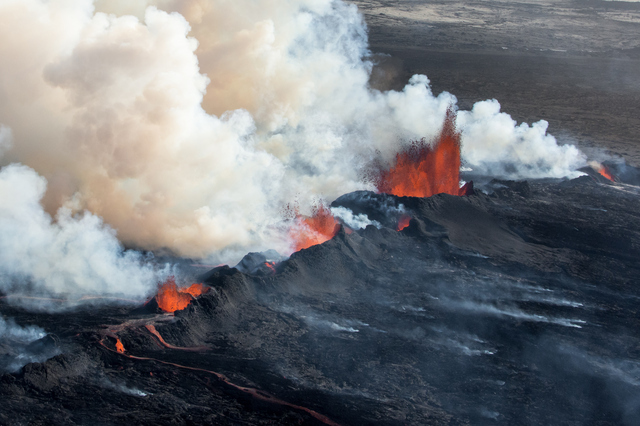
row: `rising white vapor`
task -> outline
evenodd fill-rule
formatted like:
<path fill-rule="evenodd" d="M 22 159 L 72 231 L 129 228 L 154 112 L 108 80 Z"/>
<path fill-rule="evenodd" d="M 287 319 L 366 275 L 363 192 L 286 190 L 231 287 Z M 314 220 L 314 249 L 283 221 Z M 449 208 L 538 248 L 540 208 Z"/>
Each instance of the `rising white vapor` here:
<path fill-rule="evenodd" d="M 94 223 L 94 229 L 105 229 L 98 216 L 116 230 L 122 242 L 149 249 L 167 248 L 185 256 L 217 255 L 226 261 L 248 252 L 274 248 L 285 253 L 291 244 L 282 225 L 283 207 L 295 200 L 305 214 L 318 198 L 331 199 L 355 189 L 373 189 L 363 181 L 363 172 L 374 159 L 391 160 L 402 144 L 417 138 L 432 138 L 439 133 L 447 107 L 457 100 L 447 92 L 434 97 L 425 76 L 414 76 L 403 91 L 380 92 L 367 86 L 372 65 L 368 60 L 366 27 L 356 7 L 339 0 L 138 0 L 134 1 L 90 0 L 0 0 L 0 57 L 11 59 L 0 61 L 0 121 L 13 129 L 13 145 L 6 157 L 30 167 L 50 182 L 42 203 L 52 216 L 72 198 L 80 210 L 91 211 L 80 222 Z M 558 146 L 542 124 L 519 126 L 486 102 L 459 117 L 464 143 L 463 158 L 471 168 L 513 176 L 569 176 L 582 159 L 577 149 Z M 37 186 L 40 181 L 15 165 L 10 171 Z M 73 218 L 63 211 L 57 218 L 60 227 Z"/>
<path fill-rule="evenodd" d="M 64 207 L 59 210 L 55 223 L 43 209 L 40 202 L 46 188 L 46 180 L 28 167 L 16 163 L 0 169 L 0 273 L 0 291 L 13 297 L 26 296 L 22 302 L 34 308 L 38 307 L 66 309 L 72 305 L 82 303 L 82 296 L 106 296 L 142 299 L 154 293 L 157 283 L 165 277 L 167 272 L 151 266 L 149 259 L 134 251 L 125 251 L 116 237 L 116 233 L 98 217 L 87 212 L 73 217 L 70 210 Z M 58 302 L 47 304 L 45 299 L 28 299 L 33 296 L 63 298 Z"/>

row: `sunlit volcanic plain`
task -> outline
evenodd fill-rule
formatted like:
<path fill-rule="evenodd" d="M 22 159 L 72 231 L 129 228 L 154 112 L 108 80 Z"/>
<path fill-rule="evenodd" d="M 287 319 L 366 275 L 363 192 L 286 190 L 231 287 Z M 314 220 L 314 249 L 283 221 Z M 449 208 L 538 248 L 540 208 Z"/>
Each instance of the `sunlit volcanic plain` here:
<path fill-rule="evenodd" d="M 313 163 L 336 145 L 335 139 L 310 153 L 286 144 L 299 137 L 311 144 L 317 134 L 300 128 L 243 135 L 242 146 L 259 145 L 255 152 L 231 155 L 241 162 L 258 155 L 255 165 L 282 166 L 278 173 L 241 176 L 249 187 L 268 188 L 276 183 L 259 181 L 265 176 L 295 177 L 300 185 L 289 201 L 285 183 L 279 182 L 278 223 L 236 230 L 244 238 L 216 226 L 222 216 L 238 227 L 247 218 L 261 216 L 253 211 L 236 220 L 237 209 L 225 207 L 225 215 L 189 215 L 204 240 L 218 244 L 202 256 L 191 255 L 183 240 L 169 246 L 173 228 L 190 227 L 177 208 L 158 194 L 141 196 L 143 206 L 126 212 L 149 215 L 164 237 L 149 238 L 146 230 L 123 229 L 127 250 L 116 239 L 123 219 L 107 205 L 120 188 L 141 191 L 149 170 L 117 181 L 113 168 L 100 178 L 80 172 L 68 181 L 82 182 L 52 221 L 39 204 L 54 203 L 38 172 L 56 185 L 63 179 L 32 157 L 5 147 L 11 162 L 23 161 L 27 166 L 8 165 L 0 171 L 0 196 L 26 208 L 0 207 L 0 236 L 10 236 L 13 223 L 56 230 L 48 240 L 54 254 L 37 244 L 15 251 L 38 260 L 21 262 L 8 254 L 12 245 L 0 243 L 0 383 L 0 424 L 266 424 L 363 425 L 565 424 L 634 425 L 640 417 L 640 330 L 638 277 L 640 273 L 640 170 L 621 161 L 588 158 L 574 147 L 556 145 L 543 124 L 516 126 L 495 110 L 495 102 L 480 103 L 471 111 L 462 111 L 448 95 L 436 98 L 423 88 L 427 78 L 416 77 L 403 93 L 366 88 L 377 104 L 387 95 L 384 111 L 402 110 L 400 103 L 421 96 L 438 99 L 436 127 L 418 138 L 400 119 L 381 122 L 398 127 L 389 141 L 353 151 L 337 149 L 327 161 L 336 162 L 349 151 L 354 170 L 318 177 L 314 174 L 335 169 Z M 0 104 L 0 139 L 17 148 L 29 132 Z M 205 16 L 216 2 L 145 2 L 170 7 L 188 17 Z M 321 5 L 344 11 L 342 2 L 307 3 L 302 22 L 332 13 Z M 343 188 L 336 180 L 356 177 L 360 185 L 333 197 L 326 188 Z M 21 178 L 35 182 L 34 201 L 21 203 Z M 76 136 L 82 119 L 95 120 L 88 109 L 62 134 Z M 99 25 L 84 33 L 90 44 L 106 26 L 98 14 Z M 97 180 L 112 190 L 102 203 L 96 194 Z M 251 208 L 271 218 L 271 204 L 256 203 Z M 225 194 L 213 198 L 245 205 L 246 199 Z M 113 220 L 114 231 L 101 225 L 100 212 Z M 103 131 L 93 120 L 86 138 Z M 250 33 L 239 32 L 240 45 L 248 44 Z M 221 122 L 223 127 L 239 118 L 230 113 Z M 140 30 L 137 19 L 127 16 L 126 24 Z M 50 234 L 24 231 L 24 239 Z M 35 220 L 19 221 L 33 211 L 40 212 Z M 179 14 L 160 16 L 184 24 Z M 48 80 L 65 79 L 50 69 Z M 334 122 L 311 115 L 335 130 Z M 168 114 L 148 111 L 153 120 Z M 257 107 L 254 128 L 262 126 Z M 157 214 L 158 204 L 173 212 Z M 505 122 L 511 139 L 500 134 Z M 173 222 L 166 226 L 156 221 L 160 217 Z M 83 248 L 100 247 L 94 256 Z M 212 73 L 212 91 L 220 90 Z M 204 34 L 194 19 L 195 33 Z M 346 141 L 355 130 L 340 135 Z M 209 66 L 202 52 L 202 68 Z"/>

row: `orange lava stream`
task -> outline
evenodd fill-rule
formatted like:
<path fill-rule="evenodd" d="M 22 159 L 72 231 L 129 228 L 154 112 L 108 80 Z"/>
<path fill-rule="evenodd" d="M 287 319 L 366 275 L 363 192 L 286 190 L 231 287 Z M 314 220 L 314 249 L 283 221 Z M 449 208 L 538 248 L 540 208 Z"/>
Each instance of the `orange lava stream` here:
<path fill-rule="evenodd" d="M 178 350 L 191 351 L 195 352 L 208 350 L 209 348 L 205 346 L 193 347 L 181 347 L 177 346 L 167 343 L 157 330 L 154 325 L 146 324 L 145 327 L 150 333 L 156 337 L 161 344 L 167 348 L 172 349 Z"/>
<path fill-rule="evenodd" d="M 455 113 L 451 107 L 447 112 L 442 131 L 434 143 L 430 145 L 425 140 L 415 141 L 406 149 L 396 155 L 395 165 L 388 170 L 384 170 L 374 179 L 379 192 L 400 196 L 427 197 L 441 193 L 456 195 L 461 194 L 459 189 L 461 160 L 460 153 L 460 134 L 455 127 Z"/>
<path fill-rule="evenodd" d="M 156 299 L 158 305 L 163 311 L 171 313 L 184 309 L 190 304 L 193 299 L 207 292 L 209 288 L 202 284 L 193 284 L 187 288 L 178 288 L 174 277 L 169 277 L 160 287 Z"/>
<path fill-rule="evenodd" d="M 136 360 L 157 362 L 163 364 L 192 371 L 205 372 L 213 375 L 227 385 L 245 393 L 249 394 L 255 398 L 267 402 L 288 407 L 305 412 L 321 422 L 330 426 L 340 426 L 327 417 L 313 410 L 284 401 L 257 389 L 238 385 L 233 383 L 224 375 L 214 371 L 193 367 L 186 366 L 157 359 L 148 357 L 142 357 L 125 354 L 114 350 L 105 345 L 103 340 L 99 340 L 99 344 L 109 351 L 117 353 L 130 359 Z"/>
<path fill-rule="evenodd" d="M 312 216 L 308 217 L 300 216 L 296 217 L 297 226 L 291 232 L 291 237 L 294 242 L 294 250 L 295 252 L 327 241 L 334 237 L 338 232 L 340 228 L 338 221 L 334 218 L 329 209 L 323 206 L 320 206 L 315 209 Z"/>

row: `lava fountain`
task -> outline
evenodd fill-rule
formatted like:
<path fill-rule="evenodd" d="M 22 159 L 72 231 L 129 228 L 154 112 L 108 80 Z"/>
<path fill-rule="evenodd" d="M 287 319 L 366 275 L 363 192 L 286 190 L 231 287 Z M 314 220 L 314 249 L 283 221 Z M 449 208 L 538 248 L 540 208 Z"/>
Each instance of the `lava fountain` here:
<path fill-rule="evenodd" d="M 615 182 L 615 179 L 613 175 L 606 166 L 602 165 L 601 165 L 597 172 L 602 176 L 613 182 Z"/>
<path fill-rule="evenodd" d="M 195 298 L 205 293 L 210 289 L 208 287 L 202 284 L 193 284 L 187 288 L 178 288 L 178 287 L 173 276 L 167 279 L 160 287 L 156 299 L 157 303 L 161 310 L 170 313 L 186 308 Z"/>
<path fill-rule="evenodd" d="M 295 220 L 296 225 L 290 234 L 294 243 L 294 251 L 296 252 L 302 249 L 308 248 L 314 245 L 320 244 L 333 238 L 338 232 L 340 228 L 340 224 L 333 216 L 328 208 L 321 205 L 315 208 L 311 216 L 304 216 L 298 215 Z"/>
<path fill-rule="evenodd" d="M 459 187 L 461 159 L 460 154 L 460 134 L 456 129 L 455 124 L 456 114 L 451 106 L 447 111 L 442 130 L 436 140 L 431 145 L 423 139 L 414 142 L 408 147 L 396 155 L 395 163 L 389 170 L 381 170 L 374 179 L 378 192 L 400 196 L 429 197 L 436 194 L 443 193 L 454 195 L 466 195 L 466 190 Z"/>

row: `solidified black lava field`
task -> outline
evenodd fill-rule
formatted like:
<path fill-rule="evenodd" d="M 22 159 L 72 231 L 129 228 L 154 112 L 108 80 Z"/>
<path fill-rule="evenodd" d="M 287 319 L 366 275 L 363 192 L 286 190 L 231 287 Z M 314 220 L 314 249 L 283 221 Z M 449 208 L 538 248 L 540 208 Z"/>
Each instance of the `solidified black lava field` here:
<path fill-rule="evenodd" d="M 38 325 L 48 334 L 0 360 L 3 369 L 25 352 L 38 361 L 0 377 L 0 424 L 392 424 L 494 424 L 633 425 L 640 419 L 640 289 L 638 285 L 640 249 L 640 208 L 637 170 L 626 169 L 625 182 L 610 182 L 594 173 L 572 180 L 476 182 L 476 195 L 461 197 L 438 195 L 428 198 L 404 198 L 366 192 L 348 193 L 333 202 L 381 223 L 350 234 L 343 229 L 330 241 L 298 252 L 276 266 L 276 273 L 260 266 L 266 257 L 254 254 L 246 258 L 240 269 L 219 266 L 199 278 L 213 289 L 173 316 L 160 313 L 152 303 L 135 309 L 120 307 L 83 308 L 63 315 L 27 312 L 2 300 L 0 312 L 20 325 Z M 398 233 L 395 228 L 400 203 L 412 218 L 409 226 Z M 116 338 L 120 339 L 126 352 L 116 352 Z"/>

